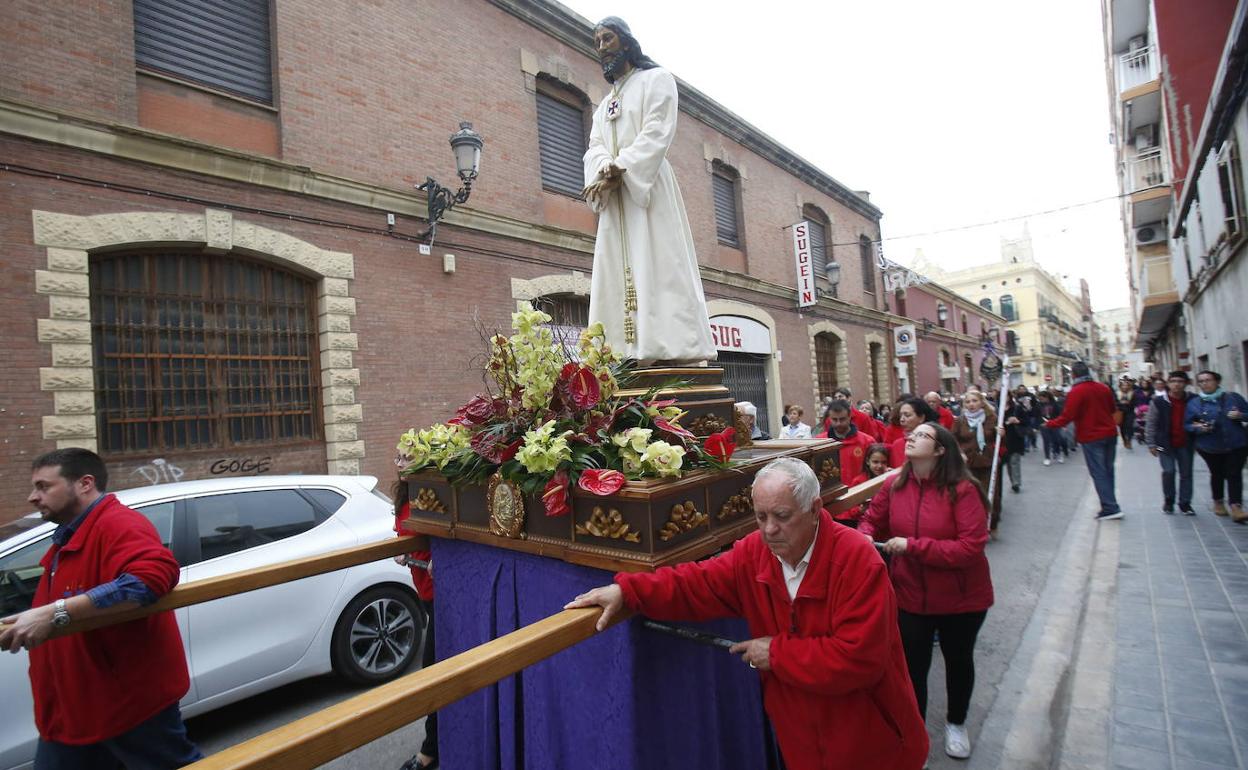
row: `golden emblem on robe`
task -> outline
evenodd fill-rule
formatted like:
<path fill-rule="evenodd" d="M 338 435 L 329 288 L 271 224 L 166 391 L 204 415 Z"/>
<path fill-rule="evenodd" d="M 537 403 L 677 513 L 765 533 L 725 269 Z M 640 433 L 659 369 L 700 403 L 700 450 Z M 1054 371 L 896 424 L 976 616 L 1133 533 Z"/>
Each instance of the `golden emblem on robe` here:
<path fill-rule="evenodd" d="M 490 516 L 490 529 L 493 534 L 510 538 L 522 538 L 525 520 L 524 497 L 515 484 L 502 478 L 497 472 L 489 481 L 486 497 L 486 507 Z"/>

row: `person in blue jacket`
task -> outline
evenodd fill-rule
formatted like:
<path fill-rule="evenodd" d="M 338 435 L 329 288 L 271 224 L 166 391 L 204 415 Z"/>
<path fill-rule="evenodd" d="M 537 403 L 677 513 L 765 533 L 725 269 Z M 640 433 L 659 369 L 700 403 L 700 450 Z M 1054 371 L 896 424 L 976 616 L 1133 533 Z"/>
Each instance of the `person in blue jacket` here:
<path fill-rule="evenodd" d="M 1214 502 L 1214 513 L 1223 516 L 1230 515 L 1235 524 L 1248 522 L 1248 515 L 1243 508 L 1243 470 L 1248 454 L 1248 402 L 1238 393 L 1224 391 L 1221 387 L 1221 374 L 1206 370 L 1198 373 L 1196 382 L 1201 392 L 1187 402 L 1185 428 L 1194 435 L 1196 450 L 1205 461 L 1211 474 L 1211 491 Z"/>

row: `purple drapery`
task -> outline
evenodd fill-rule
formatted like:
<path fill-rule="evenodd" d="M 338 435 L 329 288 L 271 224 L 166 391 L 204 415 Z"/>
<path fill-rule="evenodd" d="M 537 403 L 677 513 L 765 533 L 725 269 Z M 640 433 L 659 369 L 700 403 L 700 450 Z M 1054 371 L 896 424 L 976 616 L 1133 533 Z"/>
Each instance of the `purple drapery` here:
<path fill-rule="evenodd" d="M 440 766 L 462 770 L 582 770 L 633 770 L 643 768 L 764 768 L 764 722 L 757 674 L 724 650 L 644 630 L 636 618 L 574 646 L 448 706 L 439 713 Z M 459 541 L 433 539 L 433 559 L 436 565 L 436 647 L 439 659 L 454 655 L 555 613 L 576 594 L 611 581 L 611 573 L 527 554 Z M 748 638 L 745 621 L 736 619 L 686 625 L 735 639 Z"/>

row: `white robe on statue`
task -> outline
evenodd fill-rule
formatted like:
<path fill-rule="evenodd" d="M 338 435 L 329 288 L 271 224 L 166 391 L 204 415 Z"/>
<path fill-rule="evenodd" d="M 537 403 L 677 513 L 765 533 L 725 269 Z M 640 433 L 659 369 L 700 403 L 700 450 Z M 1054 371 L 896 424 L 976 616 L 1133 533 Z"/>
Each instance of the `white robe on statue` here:
<path fill-rule="evenodd" d="M 619 88 L 621 114 L 613 121 L 606 118 L 613 94 L 609 93 L 595 111 L 589 145 L 584 160 L 586 184 L 591 184 L 610 162 L 623 169 L 622 186 L 599 201 L 589 201 L 599 218 L 593 265 L 589 322 L 603 322 L 608 343 L 623 355 L 645 362 L 660 360 L 694 362 L 716 358 L 691 232 L 679 188 L 666 153 L 676 133 L 678 98 L 675 78 L 663 68 L 632 71 Z M 636 343 L 625 343 L 625 257 L 631 266 L 637 305 L 635 316 Z"/>

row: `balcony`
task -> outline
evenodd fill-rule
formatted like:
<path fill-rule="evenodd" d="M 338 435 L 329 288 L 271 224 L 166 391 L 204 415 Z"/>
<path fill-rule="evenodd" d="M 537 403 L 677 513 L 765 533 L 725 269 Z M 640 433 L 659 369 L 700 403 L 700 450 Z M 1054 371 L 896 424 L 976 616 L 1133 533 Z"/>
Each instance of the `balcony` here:
<path fill-rule="evenodd" d="M 1154 46 L 1148 45 L 1141 48 L 1118 55 L 1116 70 L 1116 77 L 1119 94 L 1123 94 L 1133 89 L 1158 79 L 1157 59 Z"/>
<path fill-rule="evenodd" d="M 1167 184 L 1166 164 L 1160 147 L 1153 147 L 1142 150 L 1133 157 L 1125 160 L 1126 170 L 1124 184 L 1128 193 L 1134 193 Z"/>
<path fill-rule="evenodd" d="M 1135 305 L 1138 313 L 1136 346 L 1145 346 L 1164 331 L 1180 304 L 1180 299 L 1174 282 L 1170 255 L 1166 254 L 1156 257 L 1146 258 L 1141 263 L 1136 289 L 1137 293 Z"/>

